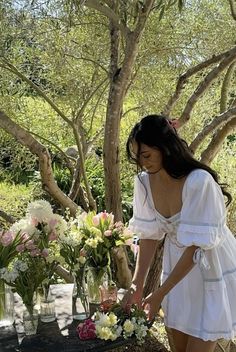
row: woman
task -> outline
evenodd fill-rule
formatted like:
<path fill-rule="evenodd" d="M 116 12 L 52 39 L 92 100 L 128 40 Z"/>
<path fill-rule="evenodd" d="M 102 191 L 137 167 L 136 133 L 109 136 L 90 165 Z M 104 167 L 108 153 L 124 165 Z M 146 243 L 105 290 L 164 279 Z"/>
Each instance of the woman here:
<path fill-rule="evenodd" d="M 141 171 L 135 178 L 133 212 L 133 216 L 130 222 L 130 227 L 140 238 L 139 253 L 131 286 L 124 298 L 123 304 L 127 306 L 133 303 L 144 306 L 147 311 L 149 319 L 153 320 L 162 305 L 165 317 L 165 324 L 171 329 L 175 346 L 177 352 L 210 352 L 214 350 L 218 338 L 232 339 L 236 333 L 236 241 L 225 223 L 226 217 L 225 210 L 224 195 L 229 205 L 232 196 L 218 182 L 217 174 L 210 168 L 194 159 L 185 141 L 180 138 L 172 124 L 166 117 L 155 115 L 150 115 L 145 117 L 133 127 L 127 142 L 127 152 L 129 159 L 135 163 Z M 157 290 L 143 299 L 143 289 L 147 273 L 157 246 L 157 242 L 165 237 L 164 246 L 162 284 Z"/>

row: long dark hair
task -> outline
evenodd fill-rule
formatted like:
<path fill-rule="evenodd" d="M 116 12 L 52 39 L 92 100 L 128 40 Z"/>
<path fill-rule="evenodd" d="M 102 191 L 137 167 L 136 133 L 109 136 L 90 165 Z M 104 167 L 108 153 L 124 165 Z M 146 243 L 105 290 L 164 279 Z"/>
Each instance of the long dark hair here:
<path fill-rule="evenodd" d="M 141 166 L 139 162 L 139 155 L 141 144 L 144 144 L 152 148 L 156 148 L 161 151 L 163 167 L 171 177 L 178 179 L 188 175 L 192 171 L 196 169 L 203 169 L 210 173 L 214 179 L 221 187 L 223 195 L 227 197 L 226 205 L 229 205 L 232 200 L 230 193 L 225 190 L 226 184 L 219 184 L 217 173 L 208 166 L 195 159 L 192 154 L 186 142 L 178 136 L 176 129 L 171 125 L 171 121 L 164 116 L 158 115 L 148 115 L 135 125 L 131 131 L 127 141 L 126 148 L 127 154 L 129 161 L 136 164 L 139 172 L 141 170 Z M 138 150 L 137 156 L 133 153 L 132 146 L 132 142 L 137 142 Z"/>

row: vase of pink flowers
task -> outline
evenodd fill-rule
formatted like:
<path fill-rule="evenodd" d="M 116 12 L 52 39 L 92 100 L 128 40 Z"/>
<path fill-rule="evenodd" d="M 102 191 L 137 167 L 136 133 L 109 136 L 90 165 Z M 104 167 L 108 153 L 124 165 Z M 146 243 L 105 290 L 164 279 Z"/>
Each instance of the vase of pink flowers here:
<path fill-rule="evenodd" d="M 18 253 L 22 244 L 26 241 L 25 236 L 19 233 L 14 233 L 11 231 L 1 231 L 0 234 L 0 327 L 5 327 L 13 324 L 14 320 L 14 296 L 10 286 L 6 283 L 6 275 L 8 267 Z"/>
<path fill-rule="evenodd" d="M 112 280 L 111 263 L 111 253 L 113 249 L 119 246 L 129 244 L 132 237 L 131 233 L 122 222 L 114 222 L 114 215 L 105 211 L 97 214 L 93 211 L 80 214 L 71 222 L 68 236 L 76 241 L 79 255 L 77 257 L 78 261 L 84 260 L 85 268 L 85 280 L 90 308 L 90 316 L 96 307 L 101 304 L 105 292 L 111 285 Z"/>

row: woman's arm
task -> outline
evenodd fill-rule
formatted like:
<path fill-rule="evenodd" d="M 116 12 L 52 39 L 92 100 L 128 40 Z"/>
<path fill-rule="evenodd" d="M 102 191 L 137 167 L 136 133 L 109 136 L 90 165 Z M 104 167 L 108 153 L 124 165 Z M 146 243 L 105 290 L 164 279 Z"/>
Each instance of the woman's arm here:
<path fill-rule="evenodd" d="M 135 270 L 133 277 L 131 286 L 125 295 L 122 301 L 123 306 L 129 306 L 132 304 L 136 304 L 141 307 L 142 293 L 143 295 L 143 289 L 150 265 L 157 247 L 158 242 L 155 240 L 140 240 L 139 246 L 139 250 L 136 263 Z"/>
<path fill-rule="evenodd" d="M 161 303 L 165 295 L 189 273 L 195 265 L 193 261 L 193 257 L 194 253 L 198 247 L 196 246 L 190 246 L 192 247 L 187 247 L 181 257 L 172 271 L 169 276 L 160 288 L 146 297 L 142 305 L 147 307 L 149 320 L 152 320 L 158 312 L 160 308 Z"/>

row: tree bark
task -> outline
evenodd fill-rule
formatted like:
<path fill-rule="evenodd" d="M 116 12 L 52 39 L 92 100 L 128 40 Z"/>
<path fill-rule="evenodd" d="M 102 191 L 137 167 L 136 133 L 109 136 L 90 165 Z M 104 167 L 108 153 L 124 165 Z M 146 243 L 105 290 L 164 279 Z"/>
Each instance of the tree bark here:
<path fill-rule="evenodd" d="M 230 121 L 226 124 L 226 125 L 216 132 L 216 133 L 212 139 L 208 146 L 201 155 L 201 162 L 208 164 L 210 164 L 220 149 L 223 143 L 225 138 L 236 128 L 236 117 L 235 117 Z"/>
<path fill-rule="evenodd" d="M 32 153 L 38 156 L 40 172 L 41 176 L 42 187 L 60 204 L 65 208 L 70 208 L 71 215 L 75 216 L 78 207 L 68 196 L 61 191 L 54 179 L 51 164 L 51 160 L 50 155 L 46 147 L 35 139 L 31 134 L 20 126 L 15 122 L 8 117 L 4 112 L 0 111 L 0 127 L 4 129 L 8 133 L 12 135 L 18 142 L 27 147 L 28 147 L 31 152 Z"/>

